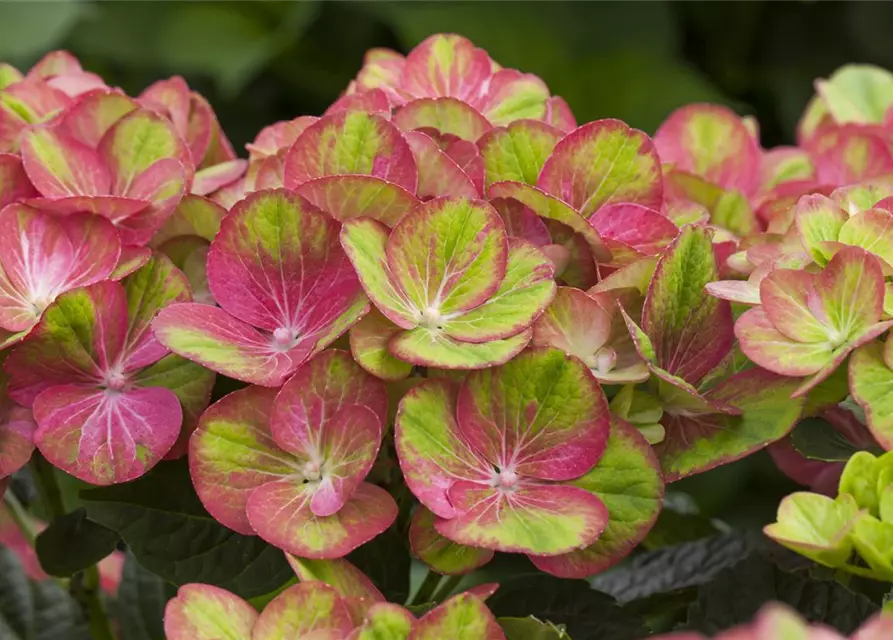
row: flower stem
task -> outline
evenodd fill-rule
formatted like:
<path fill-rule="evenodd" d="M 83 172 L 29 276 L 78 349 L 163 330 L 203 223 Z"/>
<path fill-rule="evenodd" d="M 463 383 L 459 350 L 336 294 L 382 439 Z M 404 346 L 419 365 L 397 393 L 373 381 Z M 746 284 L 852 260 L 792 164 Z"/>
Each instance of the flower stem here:
<path fill-rule="evenodd" d="M 53 466 L 40 454 L 36 454 L 32 457 L 31 464 L 31 469 L 40 494 L 45 501 L 53 520 L 65 515 L 66 511 L 62 497 L 56 478 Z"/>
<path fill-rule="evenodd" d="M 452 593 L 464 577 L 461 575 L 454 575 L 448 577 L 448 578 L 437 591 L 432 598 L 434 602 L 440 603 L 452 594 Z"/>
<path fill-rule="evenodd" d="M 412 604 L 418 605 L 432 602 L 432 596 L 442 579 L 441 575 L 429 569 L 423 582 L 420 586 L 413 599 Z"/>
<path fill-rule="evenodd" d="M 81 604 L 86 613 L 92 638 L 96 640 L 115 640 L 115 636 L 112 630 L 105 606 L 101 598 L 99 570 L 97 565 L 92 565 L 83 571 L 76 587 L 74 581 L 71 588 L 76 591 L 75 596 Z"/>
<path fill-rule="evenodd" d="M 7 511 L 19 530 L 26 539 L 32 548 L 34 545 L 37 534 L 31 517 L 10 489 L 4 496 L 4 501 L 7 507 Z"/>

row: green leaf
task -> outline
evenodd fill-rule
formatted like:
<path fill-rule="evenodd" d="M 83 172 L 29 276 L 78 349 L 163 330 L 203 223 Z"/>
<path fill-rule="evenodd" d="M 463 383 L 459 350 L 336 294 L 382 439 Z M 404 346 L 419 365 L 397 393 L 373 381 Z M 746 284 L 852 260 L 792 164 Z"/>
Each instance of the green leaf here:
<path fill-rule="evenodd" d="M 548 620 L 555 624 L 563 624 L 571 637 L 583 639 L 590 638 L 609 638 L 613 640 L 637 640 L 649 635 L 641 619 L 622 610 L 610 596 L 592 589 L 585 581 L 561 579 L 543 575 L 522 577 L 502 583 L 499 590 L 486 602 L 496 617 L 522 617 L 531 615 L 541 620 Z"/>
<path fill-rule="evenodd" d="M 369 578 L 390 602 L 404 603 L 409 594 L 410 572 L 411 561 L 409 549 L 403 537 L 393 527 L 368 543 L 360 547 L 346 557 Z"/>
<path fill-rule="evenodd" d="M 4 640 L 90 640 L 90 635 L 80 609 L 69 595 L 52 582 L 30 584 L 15 553 L 9 548 L 0 546 L 0 637 Z"/>
<path fill-rule="evenodd" d="M 853 592 L 837 582 L 817 580 L 804 575 L 785 572 L 766 558 L 752 557 L 722 572 L 712 581 L 700 587 L 697 602 L 690 607 L 688 624 L 694 629 L 711 634 L 751 620 L 761 606 L 770 601 L 780 601 L 800 612 L 808 621 L 827 624 L 845 634 L 850 634 L 866 619 L 878 610 L 878 606 L 864 596 Z"/>
<path fill-rule="evenodd" d="M 809 459 L 830 462 L 838 462 L 847 461 L 856 452 L 861 450 L 847 439 L 827 421 L 817 418 L 808 418 L 798 423 L 791 434 L 791 442 L 793 446 L 800 454 Z"/>
<path fill-rule="evenodd" d="M 570 636 L 566 634 L 563 628 L 556 626 L 548 621 L 544 622 L 532 616 L 524 618 L 506 617 L 497 619 L 505 634 L 507 640 L 570 640 Z"/>
<path fill-rule="evenodd" d="M 160 578 L 141 567 L 132 555 L 128 554 L 125 560 L 121 583 L 119 587 L 115 611 L 121 630 L 121 640 L 165 640 L 163 625 L 164 609 L 166 602 L 175 595 L 175 588 Z"/>
<path fill-rule="evenodd" d="M 665 592 L 678 590 L 702 584 L 711 580 L 721 571 L 736 564 L 753 553 L 760 541 L 755 535 L 725 534 L 636 555 L 632 560 L 610 572 L 596 576 L 590 580 L 593 587 L 616 598 L 621 604 Z"/>
<path fill-rule="evenodd" d="M 240 535 L 221 525 L 207 513 L 193 490 L 186 460 L 161 463 L 144 476 L 134 482 L 81 492 L 81 496 L 87 503 L 89 518 L 119 532 L 141 565 L 162 578 L 177 585 L 200 582 L 220 587 L 247 598 L 268 593 L 286 582 L 293 574 L 282 552 L 256 537 Z"/>
<path fill-rule="evenodd" d="M 97 563 L 114 551 L 119 539 L 118 533 L 88 519 L 85 509 L 79 509 L 54 520 L 48 527 L 36 537 L 35 547 L 41 567 L 50 575 L 60 577 L 68 577 Z"/>

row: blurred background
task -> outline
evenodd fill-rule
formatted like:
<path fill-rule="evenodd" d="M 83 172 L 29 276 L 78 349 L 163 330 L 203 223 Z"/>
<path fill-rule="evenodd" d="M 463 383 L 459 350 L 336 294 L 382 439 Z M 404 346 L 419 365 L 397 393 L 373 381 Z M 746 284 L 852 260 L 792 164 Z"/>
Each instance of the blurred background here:
<path fill-rule="evenodd" d="M 765 145 L 789 142 L 798 116 L 812 92 L 812 80 L 847 62 L 871 62 L 893 68 L 893 48 L 887 44 L 893 28 L 893 4 L 878 2 L 563 2 L 559 1 L 313 2 L 232 1 L 228 2 L 0 2 L 0 58 L 25 68 L 48 50 L 65 47 L 80 57 L 86 67 L 134 94 L 152 81 L 178 72 L 210 99 L 233 142 L 240 148 L 268 123 L 302 114 L 320 114 L 338 95 L 360 67 L 364 50 L 378 45 L 406 51 L 432 32 L 455 32 L 471 38 L 502 64 L 543 76 L 554 93 L 565 97 L 581 122 L 613 116 L 651 133 L 673 108 L 692 101 L 720 101 L 759 118 Z"/>
<path fill-rule="evenodd" d="M 813 90 L 813 79 L 828 75 L 846 62 L 870 62 L 892 69 L 893 2 L 672 2 L 452 1 L 430 2 L 276 2 L 263 0 L 218 2 L 29 2 L 0 3 L 0 58 L 24 69 L 48 51 L 64 47 L 79 57 L 85 67 L 135 96 L 152 81 L 178 73 L 211 101 L 226 132 L 239 150 L 266 124 L 304 114 L 319 115 L 340 93 L 361 67 L 364 52 L 371 47 L 389 47 L 405 52 L 433 32 L 455 32 L 470 38 L 503 65 L 540 75 L 554 93 L 565 97 L 581 123 L 604 117 L 616 117 L 651 133 L 674 108 L 695 101 L 720 102 L 759 119 L 764 146 L 792 143 L 795 124 Z M 771 521 L 780 498 L 795 487 L 777 471 L 766 453 L 762 453 L 673 485 L 674 492 L 691 494 L 700 512 L 733 525 L 755 526 Z"/>

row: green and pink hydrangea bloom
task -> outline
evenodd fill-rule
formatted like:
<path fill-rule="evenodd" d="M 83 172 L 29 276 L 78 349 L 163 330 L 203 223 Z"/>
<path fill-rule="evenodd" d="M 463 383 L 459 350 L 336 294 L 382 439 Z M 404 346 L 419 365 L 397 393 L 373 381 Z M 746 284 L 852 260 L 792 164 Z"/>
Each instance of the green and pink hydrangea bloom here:
<path fill-rule="evenodd" d="M 224 397 L 205 412 L 190 444 L 190 462 L 195 488 L 209 512 L 223 524 L 242 533 L 255 534 L 294 555 L 306 558 L 339 558 L 386 530 L 398 515 L 395 501 L 384 489 L 364 481 L 377 456 L 382 437 L 387 406 L 387 394 L 383 383 L 361 369 L 345 351 L 328 350 L 303 365 L 279 391 L 253 386 Z"/>
<path fill-rule="evenodd" d="M 539 568 L 561 575 L 587 575 L 624 557 L 629 540 L 645 534 L 663 491 L 655 460 L 639 434 L 619 420 L 612 424 L 605 399 L 594 376 L 581 361 L 554 349 L 530 349 L 501 367 L 472 372 L 461 385 L 445 380 L 430 380 L 412 389 L 402 400 L 397 416 L 395 438 L 401 468 L 409 488 L 426 508 L 434 514 L 433 529 L 444 538 L 467 547 L 528 554 Z M 638 504 L 635 522 L 610 522 L 610 510 L 600 494 L 602 481 L 621 485 L 611 498 Z M 621 457 L 628 466 L 627 473 L 609 480 L 604 478 Z M 640 503 L 623 489 L 645 492 Z M 616 536 L 616 527 L 626 528 L 624 537 Z M 473 563 L 487 562 L 487 555 L 474 558 Z"/>
<path fill-rule="evenodd" d="M 103 281 L 62 294 L 47 308 L 27 340 L 13 350 L 4 364 L 9 377 L 8 394 L 15 402 L 32 409 L 37 427 L 33 435 L 35 444 L 47 460 L 82 480 L 99 485 L 122 482 L 139 477 L 160 461 L 178 442 L 185 417 L 193 418 L 206 406 L 214 380 L 213 373 L 171 354 L 156 340 L 149 326 L 156 312 L 166 305 L 190 298 L 186 277 L 163 257 L 157 257 L 121 282 Z"/>
<path fill-rule="evenodd" d="M 457 640 L 505 640 L 505 635 L 493 615 L 479 597 L 468 592 L 454 596 L 417 619 L 410 611 L 396 604 L 364 601 L 360 607 L 339 589 L 322 581 L 303 581 L 288 588 L 267 604 L 259 614 L 249 603 L 224 589 L 204 584 L 188 584 L 181 587 L 176 597 L 168 602 L 165 612 L 164 628 L 167 640 L 215 640 L 223 635 L 234 640 L 276 640 L 284 638 L 323 640 L 432 640 L 446 638 Z"/>

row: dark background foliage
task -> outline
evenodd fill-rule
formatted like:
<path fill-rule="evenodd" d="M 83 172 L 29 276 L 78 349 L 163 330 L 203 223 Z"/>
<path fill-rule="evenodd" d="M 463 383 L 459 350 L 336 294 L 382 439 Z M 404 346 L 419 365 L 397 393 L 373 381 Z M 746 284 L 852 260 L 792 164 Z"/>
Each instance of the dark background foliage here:
<path fill-rule="evenodd" d="M 796 120 L 812 90 L 812 80 L 847 62 L 858 61 L 893 66 L 893 49 L 886 44 L 893 22 L 893 5 L 871 2 L 524 2 L 452 1 L 430 2 L 275 2 L 260 0 L 227 2 L 22 2 L 0 4 L 0 58 L 26 67 L 50 48 L 66 47 L 110 82 L 134 93 L 158 77 L 179 73 L 210 98 L 236 145 L 244 144 L 266 123 L 303 114 L 318 114 L 335 98 L 359 68 L 364 50 L 376 45 L 405 51 L 431 33 L 450 31 L 470 37 L 504 65 L 540 74 L 554 91 L 565 96 L 581 121 L 613 116 L 651 132 L 673 108 L 692 101 L 719 101 L 760 117 L 765 144 L 789 142 Z"/>

